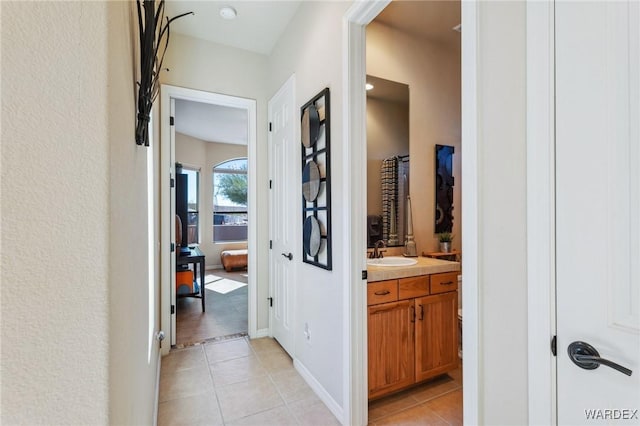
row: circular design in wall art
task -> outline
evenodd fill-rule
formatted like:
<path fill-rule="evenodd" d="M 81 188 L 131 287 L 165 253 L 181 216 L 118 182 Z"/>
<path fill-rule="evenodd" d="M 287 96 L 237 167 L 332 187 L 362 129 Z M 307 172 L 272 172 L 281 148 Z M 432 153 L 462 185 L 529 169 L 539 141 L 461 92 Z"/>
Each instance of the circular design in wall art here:
<path fill-rule="evenodd" d="M 317 164 L 313 160 L 308 162 L 305 166 L 303 170 L 302 179 L 302 187 L 303 195 L 306 201 L 310 202 L 314 201 L 317 197 L 319 193 L 320 187 L 320 172 Z"/>
<path fill-rule="evenodd" d="M 317 219 L 313 216 L 310 216 L 305 219 L 303 227 L 303 241 L 304 249 L 305 253 L 311 256 L 316 256 L 319 252 L 321 240 L 320 230 L 320 226 Z"/>
<path fill-rule="evenodd" d="M 314 104 L 310 105 L 304 110 L 302 118 L 302 132 L 301 130 L 302 144 L 307 148 L 311 148 L 316 142 L 318 138 L 320 126 L 319 114 Z"/>

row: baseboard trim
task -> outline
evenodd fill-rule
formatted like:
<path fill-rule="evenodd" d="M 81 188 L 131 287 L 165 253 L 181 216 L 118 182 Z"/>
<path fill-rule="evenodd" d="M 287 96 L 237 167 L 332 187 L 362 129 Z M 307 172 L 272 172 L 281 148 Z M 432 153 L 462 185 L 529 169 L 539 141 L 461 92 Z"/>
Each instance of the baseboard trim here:
<path fill-rule="evenodd" d="M 268 337 L 270 336 L 269 332 L 269 328 L 265 328 L 261 329 L 258 329 L 253 336 L 249 336 L 252 338 L 257 338 Z"/>
<path fill-rule="evenodd" d="M 223 269 L 223 265 L 221 264 L 213 264 L 209 265 L 205 265 L 205 271 L 209 270 L 222 269 Z"/>
<path fill-rule="evenodd" d="M 295 368 L 305 381 L 312 389 L 321 400 L 325 404 L 338 420 L 341 424 L 345 424 L 344 419 L 344 413 L 343 409 L 331 396 L 325 389 L 315 378 L 301 362 L 296 359 L 293 362 Z"/>
<path fill-rule="evenodd" d="M 157 426 L 158 417 L 159 401 L 160 378 L 162 353 L 158 350 L 158 358 L 157 365 L 156 380 L 154 392 L 155 396 L 154 404 L 153 423 L 154 426 Z"/>

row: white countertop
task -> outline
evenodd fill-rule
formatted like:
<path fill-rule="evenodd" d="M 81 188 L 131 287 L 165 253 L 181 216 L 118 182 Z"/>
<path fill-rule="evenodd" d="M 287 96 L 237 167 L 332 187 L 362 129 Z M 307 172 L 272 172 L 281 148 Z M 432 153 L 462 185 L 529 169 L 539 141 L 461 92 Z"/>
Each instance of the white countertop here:
<path fill-rule="evenodd" d="M 400 266 L 396 267 L 367 265 L 368 282 L 380 281 L 417 276 L 449 272 L 460 271 L 461 267 L 459 262 L 456 262 L 424 257 L 412 258 L 418 260 L 417 264 L 409 266 Z"/>

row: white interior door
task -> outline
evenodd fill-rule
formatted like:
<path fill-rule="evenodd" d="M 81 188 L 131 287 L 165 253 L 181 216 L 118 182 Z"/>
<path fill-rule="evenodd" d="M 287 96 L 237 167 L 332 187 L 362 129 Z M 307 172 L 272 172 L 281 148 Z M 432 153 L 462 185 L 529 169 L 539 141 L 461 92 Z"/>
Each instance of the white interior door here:
<path fill-rule="evenodd" d="M 558 424 L 640 424 L 640 220 L 640 86 L 639 49 L 640 2 L 633 1 L 556 2 L 556 138 L 557 314 L 557 382 Z M 600 357 L 632 370 L 631 376 L 604 364 L 594 369 L 582 369 L 569 358 L 569 346 L 574 342 L 585 342 L 598 351 Z M 598 364 L 587 359 L 589 348 L 574 346 L 579 361 L 592 368 Z"/>
<path fill-rule="evenodd" d="M 295 76 L 291 76 L 268 103 L 268 116 L 271 128 L 269 133 L 270 169 L 271 188 L 270 193 L 270 237 L 271 241 L 270 260 L 270 320 L 272 335 L 289 354 L 293 356 L 294 330 L 293 326 L 295 295 L 295 249 L 295 230 L 299 220 L 297 213 L 299 213 L 300 197 L 296 198 L 295 195 L 300 187 L 299 179 L 296 178 L 295 168 L 300 164 L 297 146 L 295 139 Z"/>

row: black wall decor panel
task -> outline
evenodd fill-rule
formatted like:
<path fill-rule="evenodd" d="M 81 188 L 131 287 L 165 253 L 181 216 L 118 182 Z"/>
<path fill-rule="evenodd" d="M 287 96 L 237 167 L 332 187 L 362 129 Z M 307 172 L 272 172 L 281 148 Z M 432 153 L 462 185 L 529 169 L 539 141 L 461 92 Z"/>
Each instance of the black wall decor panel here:
<path fill-rule="evenodd" d="M 302 176 L 302 209 L 303 231 L 303 261 L 327 270 L 332 270 L 331 215 L 330 160 L 330 93 L 328 87 L 301 107 Z"/>

